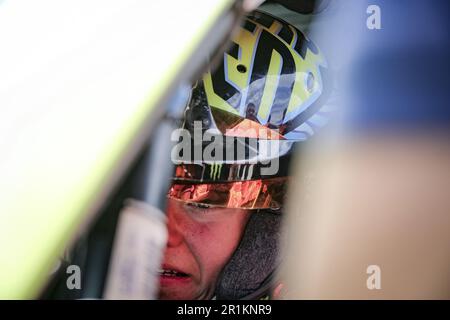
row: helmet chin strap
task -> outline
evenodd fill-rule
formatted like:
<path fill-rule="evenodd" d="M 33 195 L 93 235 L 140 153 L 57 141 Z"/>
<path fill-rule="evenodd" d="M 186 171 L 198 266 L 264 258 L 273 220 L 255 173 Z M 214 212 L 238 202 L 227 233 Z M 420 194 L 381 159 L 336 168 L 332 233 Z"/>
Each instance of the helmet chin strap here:
<path fill-rule="evenodd" d="M 248 222 L 242 239 L 238 247 L 228 263 L 223 269 L 216 286 L 215 295 L 218 300 L 243 299 L 259 299 L 269 294 L 273 285 L 273 276 L 278 263 L 278 256 L 279 248 L 281 215 L 267 210 L 261 210 L 252 214 Z"/>

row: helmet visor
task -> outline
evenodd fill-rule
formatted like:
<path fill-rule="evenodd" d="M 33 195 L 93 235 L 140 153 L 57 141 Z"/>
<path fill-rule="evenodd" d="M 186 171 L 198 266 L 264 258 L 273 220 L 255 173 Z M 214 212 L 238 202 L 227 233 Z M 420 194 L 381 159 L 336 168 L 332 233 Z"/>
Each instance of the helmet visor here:
<path fill-rule="evenodd" d="M 168 193 L 169 198 L 186 202 L 217 207 L 249 209 L 280 209 L 283 203 L 286 187 L 287 177 L 278 178 L 218 183 L 197 183 L 181 182 L 177 181 L 173 183 Z"/>

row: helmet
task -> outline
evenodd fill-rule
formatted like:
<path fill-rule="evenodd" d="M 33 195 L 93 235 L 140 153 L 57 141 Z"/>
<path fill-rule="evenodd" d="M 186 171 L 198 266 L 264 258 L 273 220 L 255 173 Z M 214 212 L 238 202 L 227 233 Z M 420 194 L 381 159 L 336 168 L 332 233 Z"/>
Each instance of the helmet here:
<path fill-rule="evenodd" d="M 216 289 L 216 298 L 257 298 L 267 291 L 277 260 L 280 214 L 288 180 L 288 168 L 293 148 L 297 143 L 309 139 L 317 129 L 325 124 L 329 113 L 326 103 L 326 62 L 318 47 L 299 30 L 293 26 L 268 14 L 256 11 L 247 17 L 240 30 L 232 40 L 232 44 L 215 70 L 207 72 L 193 87 L 191 97 L 186 109 L 183 130 L 189 133 L 171 155 L 177 164 L 173 181 L 167 197 L 175 200 L 211 206 L 252 209 L 259 213 L 251 216 L 240 244 L 234 255 L 224 269 Z"/>

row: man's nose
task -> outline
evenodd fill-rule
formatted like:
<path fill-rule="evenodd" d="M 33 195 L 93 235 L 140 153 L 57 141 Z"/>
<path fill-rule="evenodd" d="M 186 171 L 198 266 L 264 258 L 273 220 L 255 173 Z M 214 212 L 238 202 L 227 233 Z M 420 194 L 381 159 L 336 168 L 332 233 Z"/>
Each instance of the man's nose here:
<path fill-rule="evenodd" d="M 167 246 L 170 247 L 175 247 L 179 245 L 183 240 L 182 225 L 182 219 L 179 213 L 176 212 L 176 208 L 173 207 L 175 206 L 168 205 L 167 208 L 166 212 L 167 216 L 168 239 Z"/>

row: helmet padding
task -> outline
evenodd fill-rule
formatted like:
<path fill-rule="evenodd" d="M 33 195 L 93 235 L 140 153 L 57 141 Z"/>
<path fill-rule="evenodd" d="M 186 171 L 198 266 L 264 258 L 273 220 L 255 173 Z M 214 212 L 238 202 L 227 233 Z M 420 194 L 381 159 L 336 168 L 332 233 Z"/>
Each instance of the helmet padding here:
<path fill-rule="evenodd" d="M 281 215 L 267 210 L 261 210 L 252 214 L 248 222 L 242 239 L 234 254 L 222 271 L 216 287 L 216 299 L 254 299 L 259 298 L 254 296 L 255 292 L 267 291 L 271 285 L 267 280 L 271 277 L 277 265 L 279 248 Z"/>

